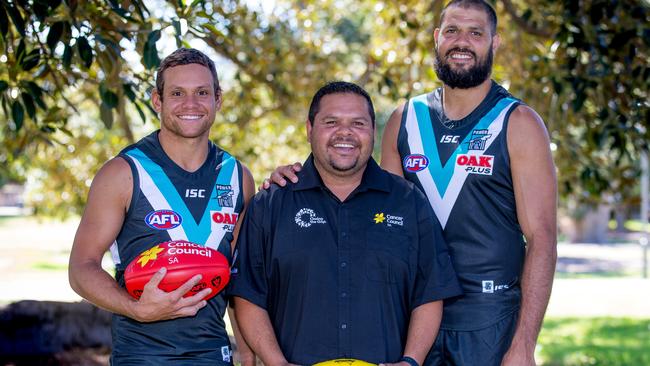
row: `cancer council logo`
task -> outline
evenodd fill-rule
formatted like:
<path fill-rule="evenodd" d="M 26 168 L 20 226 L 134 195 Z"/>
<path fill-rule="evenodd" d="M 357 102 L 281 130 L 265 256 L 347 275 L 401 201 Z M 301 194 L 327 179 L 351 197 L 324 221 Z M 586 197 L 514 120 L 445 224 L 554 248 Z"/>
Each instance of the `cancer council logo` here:
<path fill-rule="evenodd" d="M 406 171 L 414 173 L 421 171 L 428 167 L 429 163 L 429 159 L 425 155 L 419 154 L 412 154 L 406 156 L 403 161 L 403 165 Z"/>
<path fill-rule="evenodd" d="M 181 216 L 174 211 L 170 210 L 158 210 L 149 213 L 145 218 L 145 222 L 149 227 L 160 230 L 169 230 L 178 227 L 182 221 Z"/>

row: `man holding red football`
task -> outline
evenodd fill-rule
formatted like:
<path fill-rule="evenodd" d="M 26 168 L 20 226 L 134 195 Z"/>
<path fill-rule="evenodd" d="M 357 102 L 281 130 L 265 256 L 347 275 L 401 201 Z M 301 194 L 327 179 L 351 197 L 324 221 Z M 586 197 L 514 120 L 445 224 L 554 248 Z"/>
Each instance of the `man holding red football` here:
<path fill-rule="evenodd" d="M 322 87 L 312 99 L 306 129 L 312 152 L 299 175 L 299 182 L 284 187 L 274 186 L 257 194 L 248 208 L 239 237 L 230 294 L 235 297 L 238 323 L 246 340 L 264 364 L 272 366 L 291 364 L 309 365 L 330 359 L 352 358 L 374 363 L 399 363 L 404 366 L 421 364 L 433 342 L 440 322 L 443 300 L 461 293 L 437 220 L 424 195 L 410 183 L 381 169 L 371 157 L 375 130 L 375 115 L 371 100 L 366 91 L 353 83 L 333 82 Z"/>
<path fill-rule="evenodd" d="M 124 269 L 139 254 L 159 243 L 174 240 L 186 240 L 217 250 L 231 261 L 231 243 L 237 236 L 238 224 L 217 222 L 214 217 L 238 217 L 254 192 L 253 178 L 247 168 L 209 140 L 209 132 L 223 100 L 214 63 L 198 50 L 181 48 L 162 60 L 157 73 L 156 87 L 152 94 L 152 103 L 161 120 L 160 129 L 125 149 L 101 168 L 91 185 L 87 205 L 75 237 L 70 259 L 69 273 L 70 283 L 74 290 L 87 300 L 114 313 L 112 326 L 113 346 L 111 361 L 113 365 L 151 365 L 170 364 L 203 365 L 232 365 L 230 344 L 223 319 L 227 302 L 223 293 L 204 301 L 211 289 L 205 289 L 189 297 L 182 297 L 201 280 L 198 274 L 174 291 L 166 292 L 157 287 L 166 274 L 165 267 L 157 272 L 145 286 L 139 301 L 133 298 L 124 290 Z M 109 248 L 116 266 L 116 279 L 101 267 L 102 257 Z M 239 349 L 247 349 L 242 341 Z"/>
<path fill-rule="evenodd" d="M 435 31 L 435 70 L 443 85 L 432 92 L 415 97 L 396 109 L 387 123 L 382 142 L 382 167 L 411 181 L 425 193 L 443 229 L 455 269 L 458 273 L 465 296 L 445 302 L 439 335 L 426 361 L 427 365 L 535 366 L 535 346 L 551 291 L 556 259 L 556 207 L 557 185 L 548 134 L 541 118 L 533 109 L 511 95 L 502 87 L 490 79 L 493 57 L 501 41 L 497 32 L 497 15 L 488 2 L 481 0 L 451 0 L 441 13 L 441 24 Z M 296 181 L 289 166 L 271 176 L 276 183 L 283 184 L 282 174 Z"/>

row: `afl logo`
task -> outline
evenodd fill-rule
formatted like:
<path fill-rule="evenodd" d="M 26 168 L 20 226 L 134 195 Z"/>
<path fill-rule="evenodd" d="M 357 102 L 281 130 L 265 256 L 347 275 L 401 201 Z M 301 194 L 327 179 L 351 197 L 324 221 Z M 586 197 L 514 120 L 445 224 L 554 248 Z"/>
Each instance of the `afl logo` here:
<path fill-rule="evenodd" d="M 149 213 L 145 218 L 145 223 L 150 227 L 159 230 L 169 230 L 177 227 L 181 224 L 182 220 L 180 215 L 175 212 L 171 210 L 158 210 Z"/>
<path fill-rule="evenodd" d="M 413 173 L 421 171 L 427 168 L 429 164 L 429 159 L 425 155 L 417 154 L 412 154 L 406 156 L 403 161 L 403 166 L 406 171 Z"/>

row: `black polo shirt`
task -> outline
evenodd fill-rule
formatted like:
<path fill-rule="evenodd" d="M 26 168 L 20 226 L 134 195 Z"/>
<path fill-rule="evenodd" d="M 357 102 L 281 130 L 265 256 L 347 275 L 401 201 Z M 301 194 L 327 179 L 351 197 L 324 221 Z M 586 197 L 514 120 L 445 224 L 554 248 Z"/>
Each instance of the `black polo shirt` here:
<path fill-rule="evenodd" d="M 274 186 L 257 194 L 249 205 L 238 239 L 238 251 L 230 295 L 241 297 L 267 310 L 281 349 L 289 362 L 306 365 L 335 358 L 355 358 L 375 363 L 397 362 L 403 354 L 411 311 L 421 304 L 459 295 L 461 291 L 442 236 L 440 226 L 426 198 L 414 185 L 399 177 L 384 171 L 371 158 L 359 185 L 343 203 L 324 186 L 310 155 L 299 174 L 299 182 L 285 187 Z"/>

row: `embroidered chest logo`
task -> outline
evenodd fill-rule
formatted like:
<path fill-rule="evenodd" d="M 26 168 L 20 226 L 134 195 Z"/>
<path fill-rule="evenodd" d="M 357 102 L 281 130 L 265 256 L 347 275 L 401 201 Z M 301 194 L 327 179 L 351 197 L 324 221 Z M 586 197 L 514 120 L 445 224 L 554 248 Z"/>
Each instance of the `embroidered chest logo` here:
<path fill-rule="evenodd" d="M 302 208 L 296 213 L 295 218 L 295 223 L 299 226 L 303 228 L 309 227 L 313 224 L 326 224 L 326 220 L 322 217 L 318 217 L 316 213 L 312 209 L 308 208 Z"/>
<path fill-rule="evenodd" d="M 213 199 L 217 198 L 219 206 L 224 207 L 230 207 L 230 208 L 234 207 L 233 202 L 233 197 L 234 193 L 231 185 L 224 185 L 216 184 L 216 195 Z"/>
<path fill-rule="evenodd" d="M 491 136 L 488 129 L 478 129 L 473 131 L 472 130 L 472 135 L 468 143 L 468 150 L 476 150 L 481 151 L 485 150 L 487 141 Z"/>
<path fill-rule="evenodd" d="M 391 215 L 389 214 L 385 214 L 382 212 L 380 213 L 376 213 L 373 218 L 375 224 L 381 224 L 385 223 L 387 227 L 398 226 L 403 226 L 404 222 L 404 220 L 402 216 Z"/>
<path fill-rule="evenodd" d="M 145 218 L 145 223 L 150 227 L 159 230 L 168 230 L 173 229 L 181 225 L 182 219 L 179 214 L 172 210 L 157 210 L 149 213 Z"/>

